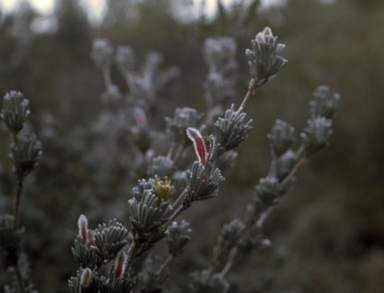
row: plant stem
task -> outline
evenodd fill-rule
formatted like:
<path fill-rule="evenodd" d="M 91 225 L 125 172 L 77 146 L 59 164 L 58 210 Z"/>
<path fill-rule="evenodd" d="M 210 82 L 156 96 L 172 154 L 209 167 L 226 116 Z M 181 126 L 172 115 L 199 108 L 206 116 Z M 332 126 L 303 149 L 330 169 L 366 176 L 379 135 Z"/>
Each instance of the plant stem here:
<path fill-rule="evenodd" d="M 131 246 L 128 253 L 128 257 L 124 271 L 124 274 L 128 274 L 128 270 L 130 267 L 136 255 L 136 254 L 138 247 L 135 242 L 132 242 Z"/>
<path fill-rule="evenodd" d="M 16 194 L 14 204 L 14 228 L 13 226 L 14 233 L 16 233 L 18 229 L 19 225 L 20 203 L 20 199 L 22 191 L 24 175 L 21 173 L 17 175 L 17 181 L 18 181 Z M 21 293 L 25 292 L 24 286 L 21 273 L 19 267 L 19 258 L 17 254 L 17 251 L 15 249 L 14 254 L 14 265 L 16 272 L 17 278 L 19 285 Z M 14 148 L 18 149 L 18 140 L 17 133 L 12 131 L 12 135 L 14 143 Z"/>
<path fill-rule="evenodd" d="M 181 203 L 185 196 L 187 192 L 187 188 L 186 187 L 183 191 L 175 201 L 172 206 L 172 208 L 175 208 Z"/>
<path fill-rule="evenodd" d="M 184 142 L 181 146 L 181 148 L 179 148 L 179 150 L 175 156 L 174 160 L 173 161 L 173 166 L 175 166 L 178 161 L 187 147 Z"/>
<path fill-rule="evenodd" d="M 295 166 L 291 171 L 284 179 L 280 184 L 278 187 L 278 190 L 282 190 L 293 177 L 301 167 L 305 164 L 307 160 L 304 158 L 302 158 Z"/>
<path fill-rule="evenodd" d="M 163 227 L 165 230 L 167 226 L 179 215 L 182 211 L 186 209 L 186 206 L 182 205 L 173 213 L 173 214 L 170 218 L 163 226 Z"/>
<path fill-rule="evenodd" d="M 165 156 L 169 159 L 171 159 L 172 154 L 174 150 L 176 143 L 174 142 L 172 142 L 172 144 L 168 151 L 167 156 Z"/>
<path fill-rule="evenodd" d="M 18 228 L 19 224 L 19 214 L 20 214 L 19 210 L 20 202 L 20 198 L 22 190 L 23 182 L 23 175 L 19 175 L 18 182 L 17 190 L 15 199 L 14 210 L 14 232 L 16 232 Z"/>
<path fill-rule="evenodd" d="M 24 293 L 25 291 L 23 282 L 20 270 L 18 264 L 18 258 L 16 255 L 16 261 L 15 266 L 17 277 L 19 284 L 21 293 Z"/>
<path fill-rule="evenodd" d="M 249 89 L 240 106 L 241 108 L 245 108 L 247 102 L 249 98 L 252 94 L 252 90 L 250 89 Z"/>
<path fill-rule="evenodd" d="M 256 89 L 264 84 L 268 81 L 268 78 L 265 78 L 262 82 L 261 84 L 257 84 L 257 81 L 254 82 L 253 86 L 249 89 L 240 106 L 241 108 L 245 108 L 247 102 L 250 96 L 254 93 Z"/>
<path fill-rule="evenodd" d="M 19 147 L 18 146 L 18 142 L 17 133 L 16 132 L 12 132 L 13 142 L 14 140 L 15 148 Z"/>
<path fill-rule="evenodd" d="M 109 67 L 103 69 L 103 74 L 104 80 L 107 90 L 109 89 L 112 84 L 111 78 L 110 71 Z"/>
<path fill-rule="evenodd" d="M 295 156 L 297 160 L 298 159 L 299 159 L 304 151 L 305 149 L 305 145 L 303 144 L 302 143 L 296 152 Z"/>
<path fill-rule="evenodd" d="M 270 168 L 268 174 L 268 178 L 272 178 L 277 164 L 279 160 L 280 159 L 276 159 L 275 156 L 272 160 Z"/>
<path fill-rule="evenodd" d="M 135 85 L 133 81 L 133 77 L 131 73 L 127 73 L 124 75 L 128 88 L 128 90 L 131 92 L 135 90 Z"/>
<path fill-rule="evenodd" d="M 204 283 L 207 284 L 208 284 L 212 277 L 216 269 L 220 263 L 225 254 L 235 243 L 235 241 L 232 241 L 234 242 L 228 244 L 228 245 L 221 249 L 221 251 L 219 255 L 216 259 L 213 260 L 210 267 L 206 278 Z M 244 225 L 242 229 L 239 231 L 238 236 L 236 239 L 239 239 L 244 232 L 251 226 L 248 225 Z"/>
<path fill-rule="evenodd" d="M 264 221 L 272 209 L 274 207 L 270 206 L 269 207 L 264 210 L 264 211 L 260 213 L 259 217 L 256 223 L 256 227 L 260 228 L 261 230 Z"/>
<path fill-rule="evenodd" d="M 168 258 L 165 261 L 156 274 L 156 276 L 159 276 L 169 263 L 173 258 L 173 254 L 169 254 Z"/>
<path fill-rule="evenodd" d="M 219 275 L 221 277 L 219 278 L 224 278 L 229 271 L 233 265 L 236 259 L 238 253 L 236 252 L 232 254 L 231 255 L 222 271 L 221 271 Z"/>

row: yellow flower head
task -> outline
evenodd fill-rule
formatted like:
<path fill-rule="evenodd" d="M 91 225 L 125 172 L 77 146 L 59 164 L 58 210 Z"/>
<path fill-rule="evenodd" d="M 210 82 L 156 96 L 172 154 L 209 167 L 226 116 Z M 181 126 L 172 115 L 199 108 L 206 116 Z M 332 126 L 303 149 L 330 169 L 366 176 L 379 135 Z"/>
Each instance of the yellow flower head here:
<path fill-rule="evenodd" d="M 153 187 L 154 192 L 157 197 L 164 200 L 167 200 L 171 198 L 173 194 L 173 186 L 171 186 L 171 182 L 169 181 L 167 176 L 165 176 L 164 181 L 159 181 L 157 175 L 155 175 L 155 183 Z"/>

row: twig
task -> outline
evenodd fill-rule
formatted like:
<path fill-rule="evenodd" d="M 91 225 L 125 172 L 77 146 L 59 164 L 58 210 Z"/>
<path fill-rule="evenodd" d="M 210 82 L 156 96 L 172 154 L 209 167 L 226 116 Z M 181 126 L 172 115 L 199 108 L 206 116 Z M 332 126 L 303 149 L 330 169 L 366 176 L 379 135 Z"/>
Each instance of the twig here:
<path fill-rule="evenodd" d="M 22 190 L 23 185 L 24 175 L 23 173 L 16 173 L 17 177 L 17 181 L 18 181 L 16 194 L 15 198 L 14 209 L 14 232 L 16 232 L 19 226 L 19 214 L 20 214 L 19 210 L 20 202 L 20 198 Z M 17 134 L 16 132 L 12 132 L 12 135 L 14 143 L 14 148 L 18 149 L 18 139 Z"/>
<path fill-rule="evenodd" d="M 14 143 L 16 148 L 18 147 L 18 140 L 17 133 L 16 132 L 12 132 L 12 135 Z"/>
<path fill-rule="evenodd" d="M 187 186 L 175 201 L 172 206 L 172 208 L 175 208 L 181 203 L 185 196 L 187 192 Z"/>
<path fill-rule="evenodd" d="M 181 146 L 181 148 L 179 148 L 179 150 L 175 156 L 174 160 L 173 161 L 173 165 L 174 167 L 182 155 L 185 150 L 186 150 L 187 146 L 185 145 L 185 141 Z"/>
<path fill-rule="evenodd" d="M 133 81 L 133 78 L 131 73 L 127 73 L 124 75 L 128 88 L 128 90 L 131 92 L 135 90 L 135 85 Z"/>
<path fill-rule="evenodd" d="M 21 174 L 20 173 L 18 180 L 18 185 L 15 199 L 14 210 L 14 232 L 16 232 L 19 226 L 19 216 L 20 198 L 22 190 L 23 184 L 23 180 L 24 176 Z"/>
<path fill-rule="evenodd" d="M 159 276 L 169 263 L 173 258 L 173 254 L 169 254 L 168 258 L 165 261 L 160 268 L 156 274 L 156 276 Z"/>
<path fill-rule="evenodd" d="M 268 215 L 271 211 L 273 207 L 271 206 L 270 206 L 262 212 L 260 213 L 259 218 L 256 223 L 256 227 L 260 228 L 261 229 L 264 222 L 264 221 Z"/>
<path fill-rule="evenodd" d="M 254 82 L 253 86 L 249 89 L 240 106 L 241 108 L 245 108 L 247 102 L 250 96 L 254 93 L 256 89 L 260 87 L 268 81 L 268 78 L 265 78 L 262 82 L 261 84 L 257 84 L 257 81 Z"/>
<path fill-rule="evenodd" d="M 220 271 L 220 275 L 219 273 L 220 278 L 224 278 L 231 268 L 235 262 L 236 258 L 238 254 L 237 250 L 236 252 L 230 255 L 230 257 L 227 262 L 225 266 L 221 272 Z"/>
<path fill-rule="evenodd" d="M 131 246 L 128 253 L 128 258 L 125 266 L 124 273 L 124 274 L 128 274 L 128 271 L 136 255 L 136 254 L 138 247 L 135 242 L 132 242 Z"/>
<path fill-rule="evenodd" d="M 164 224 L 163 223 L 163 228 L 166 229 L 166 228 L 179 214 L 187 208 L 186 206 L 182 205 L 173 213 L 173 214 L 168 221 Z"/>
<path fill-rule="evenodd" d="M 166 157 L 169 159 L 171 159 L 172 154 L 174 150 L 176 144 L 174 143 L 176 142 L 172 142 L 171 147 L 169 149 Z"/>
<path fill-rule="evenodd" d="M 274 157 L 272 160 L 270 168 L 268 174 L 268 178 L 272 178 L 277 164 L 279 160 L 280 159 L 278 159 Z"/>
<path fill-rule="evenodd" d="M 17 181 L 18 181 L 16 194 L 15 198 L 14 209 L 14 228 L 13 226 L 14 233 L 16 233 L 18 229 L 19 225 L 19 217 L 20 211 L 19 213 L 20 205 L 20 199 L 22 191 L 23 183 L 24 176 L 23 173 L 18 173 L 17 176 Z M 15 251 L 14 254 L 14 265 L 16 272 L 17 277 L 20 288 L 21 293 L 25 292 L 22 276 L 19 267 L 19 256 L 17 255 L 17 251 Z M 17 133 L 12 131 L 12 135 L 14 143 L 14 147 L 18 149 L 18 140 Z"/>
<path fill-rule="evenodd" d="M 249 98 L 252 94 L 252 90 L 250 88 L 246 94 L 246 95 L 243 100 L 240 106 L 242 108 L 244 108 L 245 107 L 247 102 Z"/>
<path fill-rule="evenodd" d="M 110 72 L 109 67 L 103 69 L 103 74 L 104 80 L 107 90 L 109 89 L 112 84 Z"/>
<path fill-rule="evenodd" d="M 16 255 L 16 261 L 15 266 L 17 277 L 19 284 L 21 293 L 25 293 L 25 291 L 23 282 L 20 270 L 18 264 L 18 258 Z"/>
<path fill-rule="evenodd" d="M 305 164 L 307 160 L 304 158 L 302 158 L 295 166 L 291 171 L 284 179 L 280 184 L 278 187 L 278 190 L 282 190 L 293 177 L 301 167 Z"/>
<path fill-rule="evenodd" d="M 300 158 L 305 149 L 305 145 L 303 144 L 302 143 L 298 149 L 295 154 L 295 158 L 298 159 Z"/>
<path fill-rule="evenodd" d="M 206 278 L 204 282 L 206 284 L 208 284 L 212 277 L 217 267 L 220 263 L 225 254 L 229 249 L 229 248 L 233 246 L 236 240 L 234 241 L 223 248 L 217 258 L 212 262 L 210 267 Z M 242 229 L 240 230 L 237 238 L 236 239 L 240 238 L 240 236 L 251 226 L 247 225 L 244 225 Z"/>

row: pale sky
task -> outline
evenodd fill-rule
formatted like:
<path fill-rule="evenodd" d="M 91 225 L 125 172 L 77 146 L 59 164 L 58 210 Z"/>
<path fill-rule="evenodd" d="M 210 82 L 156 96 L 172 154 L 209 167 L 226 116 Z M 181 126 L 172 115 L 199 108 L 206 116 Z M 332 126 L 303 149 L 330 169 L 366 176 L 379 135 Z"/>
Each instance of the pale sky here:
<path fill-rule="evenodd" d="M 104 0 L 79 0 L 86 8 L 90 13 L 92 15 L 98 15 L 102 14 L 103 9 L 104 5 Z M 28 0 L 32 5 L 35 9 L 44 14 L 48 14 L 52 12 L 54 7 L 54 0 Z M 5 11 L 9 11 L 13 9 L 21 1 L 26 1 L 24 0 L 0 0 L 0 4 L 1 8 Z M 206 0 L 207 8 L 208 12 L 213 11 L 216 4 L 216 0 Z M 262 5 L 274 5 L 283 1 L 281 0 L 262 0 Z M 199 7 L 202 0 L 194 0 L 196 6 Z M 223 3 L 229 3 L 237 0 L 223 0 Z"/>

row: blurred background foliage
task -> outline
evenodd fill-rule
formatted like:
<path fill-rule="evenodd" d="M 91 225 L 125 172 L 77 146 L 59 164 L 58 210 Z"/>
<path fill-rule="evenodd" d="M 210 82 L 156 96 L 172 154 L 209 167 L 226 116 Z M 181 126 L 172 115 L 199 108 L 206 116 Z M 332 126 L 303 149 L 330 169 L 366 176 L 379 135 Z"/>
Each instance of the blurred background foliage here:
<path fill-rule="evenodd" d="M 76 222 L 80 214 L 86 214 L 92 228 L 115 217 L 124 224 L 128 224 L 127 203 L 133 182 L 125 180 L 131 172 L 124 160 L 124 155 L 129 156 L 130 149 L 122 133 L 107 131 L 109 122 L 101 119 L 105 106 L 99 96 L 105 90 L 101 73 L 90 60 L 90 53 L 93 37 L 108 38 L 113 45 L 130 45 L 136 53 L 138 69 L 143 63 L 147 53 L 154 50 L 163 54 L 163 67 L 177 66 L 182 70 L 173 91 L 161 98 L 148 115 L 149 125 L 162 132 L 165 128 L 164 115 L 171 116 L 176 107 L 190 106 L 205 112 L 202 84 L 208 73 L 202 50 L 205 38 L 213 36 L 232 36 L 237 40 L 239 69 L 238 96 L 233 100 L 238 106 L 247 89 L 249 72 L 244 50 L 250 47 L 250 40 L 267 25 L 286 47 L 284 56 L 290 62 L 279 75 L 256 92 L 247 109 L 248 116 L 254 119 L 250 137 L 240 148 L 235 168 L 223 174 L 227 179 L 219 197 L 209 202 L 199 203 L 184 214 L 193 229 L 192 239 L 181 256 L 172 263 L 171 270 L 174 274 L 167 285 L 169 290 L 179 287 L 186 293 L 185 281 L 189 272 L 206 267 L 215 239 L 222 224 L 242 214 L 252 195 L 252 187 L 267 173 L 271 159 L 266 135 L 277 117 L 295 126 L 297 137 L 309 116 L 308 103 L 316 86 L 327 83 L 333 91 L 341 94 L 340 109 L 334 121 L 331 145 L 299 172 L 296 189 L 275 208 L 266 221 L 264 231 L 274 244 L 270 249 L 257 252 L 236 266 L 228 278 L 232 283 L 231 292 L 354 292 L 367 293 L 382 292 L 384 269 L 384 72 L 384 1 L 350 0 L 320 1 L 286 0 L 283 5 L 261 9 L 259 1 L 235 1 L 230 5 L 217 4 L 217 13 L 210 17 L 202 13 L 191 19 L 191 1 L 149 0 L 107 0 L 102 20 L 91 24 L 86 13 L 76 0 L 57 1 L 53 15 L 41 16 L 24 1 L 17 10 L 0 15 L 0 89 L 3 94 L 10 90 L 20 90 L 30 102 L 31 113 L 29 127 L 36 132 L 43 145 L 43 154 L 37 170 L 27 178 L 21 205 L 21 223 L 27 230 L 25 248 L 29 255 L 36 287 L 42 292 L 68 292 L 67 281 L 76 269 L 70 250 L 77 231 Z M 8 133 L 2 128 L 0 132 L 0 213 L 11 212 L 15 182 L 7 156 L 9 149 Z M 41 17 L 53 20 L 51 28 L 37 34 L 35 29 Z M 128 90 L 123 79 L 113 67 L 112 78 L 124 93 Z M 0 284 L 6 282 L 0 273 Z M 1 271 L 6 263 L 2 259 Z"/>

